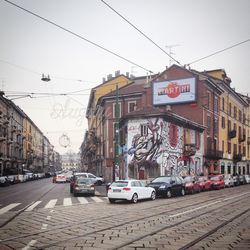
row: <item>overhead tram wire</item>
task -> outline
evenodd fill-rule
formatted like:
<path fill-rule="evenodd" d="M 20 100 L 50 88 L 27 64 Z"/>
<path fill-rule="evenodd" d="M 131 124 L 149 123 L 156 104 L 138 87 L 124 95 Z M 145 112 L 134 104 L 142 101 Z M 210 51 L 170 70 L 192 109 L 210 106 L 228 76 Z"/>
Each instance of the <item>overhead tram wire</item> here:
<path fill-rule="evenodd" d="M 190 65 L 205 59 L 215 55 L 221 53 L 225 51 L 233 48 L 242 44 L 246 43 L 250 41 L 250 38 L 248 39 L 238 43 L 231 46 L 215 52 L 209 55 L 193 61 L 187 64 L 184 65 L 186 66 L 190 66 Z"/>
<path fill-rule="evenodd" d="M 107 49 L 100 45 L 87 39 L 80 35 L 64 27 L 59 25 L 54 22 L 47 19 L 39 15 L 12 2 L 8 0 L 2 0 L 26 12 L 42 20 L 55 26 L 60 29 L 85 41 L 107 52 L 123 60 L 140 68 L 146 71 L 147 72 L 152 73 L 154 72 L 150 70 L 128 59 L 108 49 Z"/>
<path fill-rule="evenodd" d="M 152 43 L 164 53 L 174 61 L 181 66 L 182 66 L 181 63 L 174 58 L 168 53 L 163 49 L 155 42 L 143 32 L 133 24 L 127 19 L 123 16 L 117 11 L 107 3 L 103 0 L 100 1 L 102 2 L 114 12 L 124 20 L 135 29 L 147 39 Z"/>
<path fill-rule="evenodd" d="M 19 69 L 27 71 L 41 76 L 43 74 L 40 72 L 38 72 L 34 70 L 30 69 L 26 67 L 24 67 L 20 65 L 18 65 L 14 63 L 12 63 L 8 61 L 0 59 L 0 63 L 4 63 L 9 65 L 13 67 L 19 68 Z M 56 76 L 52 75 L 51 77 L 54 79 L 58 79 L 62 80 L 71 81 L 81 82 L 92 83 L 98 84 L 98 82 L 91 81 L 79 79 L 66 78 L 64 77 Z"/>

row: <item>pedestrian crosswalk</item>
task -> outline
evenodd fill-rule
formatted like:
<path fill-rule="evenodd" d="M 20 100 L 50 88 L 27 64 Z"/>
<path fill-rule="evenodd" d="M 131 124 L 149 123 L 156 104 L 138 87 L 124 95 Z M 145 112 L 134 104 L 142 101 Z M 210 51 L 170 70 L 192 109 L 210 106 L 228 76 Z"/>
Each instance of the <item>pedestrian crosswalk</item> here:
<path fill-rule="evenodd" d="M 66 207 L 78 204 L 98 203 L 104 202 L 107 201 L 107 197 L 100 197 L 94 196 L 92 197 L 69 197 L 61 199 L 52 199 L 48 201 L 41 201 L 41 200 L 34 202 L 29 206 L 26 205 L 26 207 L 24 211 L 29 212 L 39 208 L 50 209 L 51 209 L 57 206 L 64 206 Z M 10 211 L 17 211 L 23 209 L 22 205 L 23 206 L 25 207 L 25 205 L 21 203 L 14 203 L 1 207 L 0 208 L 0 215 Z"/>

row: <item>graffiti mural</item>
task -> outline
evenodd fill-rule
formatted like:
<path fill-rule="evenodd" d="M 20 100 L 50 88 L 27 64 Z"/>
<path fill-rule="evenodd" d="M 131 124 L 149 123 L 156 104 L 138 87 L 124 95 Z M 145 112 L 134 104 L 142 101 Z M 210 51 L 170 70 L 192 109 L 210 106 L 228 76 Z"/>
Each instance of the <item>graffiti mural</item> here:
<path fill-rule="evenodd" d="M 127 161 L 129 176 L 127 177 L 136 178 L 142 176 L 145 178 L 149 178 L 161 175 L 173 174 L 178 175 L 186 175 L 189 173 L 194 172 L 194 165 L 191 160 L 187 166 L 186 162 L 183 158 L 183 138 L 184 128 L 163 120 L 162 118 L 152 118 L 150 119 L 141 119 L 128 121 L 128 133 L 127 144 L 128 148 L 127 155 Z M 199 162 L 201 155 L 196 155 L 197 162 Z"/>

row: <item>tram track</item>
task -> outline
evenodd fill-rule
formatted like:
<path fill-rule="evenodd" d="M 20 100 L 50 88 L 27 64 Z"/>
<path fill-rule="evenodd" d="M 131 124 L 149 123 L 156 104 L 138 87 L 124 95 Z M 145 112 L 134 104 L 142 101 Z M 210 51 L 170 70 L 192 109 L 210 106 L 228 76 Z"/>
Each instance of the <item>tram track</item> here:
<path fill-rule="evenodd" d="M 84 234 L 71 237 L 64 240 L 55 241 L 41 246 L 34 247 L 38 249 L 42 249 L 49 248 L 53 246 L 57 246 L 67 241 L 73 240 L 79 238 L 85 237 L 90 235 L 94 235 L 100 233 L 105 233 L 105 231 L 109 230 L 113 230 L 120 227 L 128 225 L 132 223 L 136 223 L 142 221 L 146 219 L 150 219 L 152 220 L 157 217 L 161 215 L 167 214 L 178 211 L 179 210 L 184 210 L 191 207 L 191 205 L 187 206 L 186 206 L 179 209 L 174 209 L 166 211 L 149 216 L 148 215 L 134 220 L 132 220 L 118 224 L 112 225 L 107 227 L 101 228 L 98 230 L 94 230 L 90 232 Z M 129 245 L 148 236 L 157 234 L 158 233 L 164 230 L 173 228 L 186 222 L 191 221 L 196 218 L 199 217 L 203 216 L 207 214 L 215 211 L 219 208 L 223 208 L 224 206 L 228 206 L 228 202 L 232 207 L 232 204 L 237 204 L 242 201 L 246 197 L 242 197 L 242 198 L 235 201 L 229 200 L 217 200 L 217 202 L 212 202 L 215 203 L 219 203 L 223 202 L 226 203 L 218 207 L 209 210 L 194 216 L 190 217 L 170 225 L 167 225 L 163 226 L 159 229 L 150 231 L 148 234 L 144 234 L 144 235 L 133 239 L 125 244 L 120 245 L 113 248 L 111 249 L 116 249 L 124 247 Z M 201 202 L 192 205 L 194 208 L 190 210 L 198 210 L 196 209 L 198 208 L 193 206 L 201 205 Z M 41 233 L 26 235 L 26 237 L 31 236 L 36 236 L 39 234 L 46 233 L 44 232 L 39 232 Z M 209 208 L 211 203 L 207 203 L 207 208 Z M 14 240 L 14 239 L 7 239 L 3 241 L 6 242 L 9 240 Z M 204 202 L 202 202 L 202 206 L 199 207 L 204 208 Z M 48 232 L 56 229 L 50 229 L 52 230 L 48 230 L 45 232 Z M 172 217 L 169 215 L 165 217 Z M 69 228 L 69 225 L 67 225 L 67 228 Z M 18 236 L 15 240 L 18 240 Z M 59 228 L 62 229 L 64 228 Z"/>

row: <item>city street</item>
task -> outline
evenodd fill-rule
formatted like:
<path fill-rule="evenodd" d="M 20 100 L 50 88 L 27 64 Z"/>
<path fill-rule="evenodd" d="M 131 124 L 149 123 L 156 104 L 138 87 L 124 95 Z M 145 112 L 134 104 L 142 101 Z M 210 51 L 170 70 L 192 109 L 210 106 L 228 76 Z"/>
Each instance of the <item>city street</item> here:
<path fill-rule="evenodd" d="M 69 184 L 53 184 L 50 179 L 44 179 L 36 182 L 24 183 L 0 189 L 1 197 L 0 217 L 2 222 L 5 218 L 5 224 L 0 229 L 0 249 L 105 249 L 250 249 L 250 194 L 249 185 L 244 185 L 237 187 L 205 192 L 193 195 L 187 195 L 183 197 L 174 197 L 170 199 L 159 198 L 154 201 L 141 201 L 136 204 L 132 204 L 128 202 L 119 202 L 115 204 L 110 204 L 105 196 L 105 186 L 97 187 L 97 197 L 74 197 L 69 192 Z M 14 202 L 20 204 L 5 213 L 3 209 Z M 7 189 L 14 191 L 8 200 L 7 195 Z M 19 195 L 15 200 L 11 200 L 16 191 Z M 25 195 L 25 185 L 29 186 L 28 190 Z M 35 188 L 29 188 L 31 184 Z M 6 224 L 8 217 L 10 221 Z"/>

